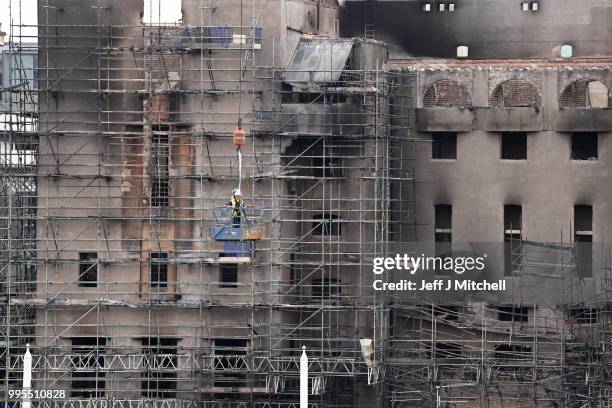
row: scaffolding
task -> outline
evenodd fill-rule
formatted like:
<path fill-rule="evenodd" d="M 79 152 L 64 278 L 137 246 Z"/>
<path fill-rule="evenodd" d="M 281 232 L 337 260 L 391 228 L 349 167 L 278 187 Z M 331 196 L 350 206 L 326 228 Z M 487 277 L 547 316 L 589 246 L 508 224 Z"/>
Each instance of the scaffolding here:
<path fill-rule="evenodd" d="M 610 407 L 609 347 L 609 297 L 599 301 L 595 312 L 582 305 L 573 247 L 533 243 L 532 248 L 556 251 L 554 270 L 561 270 L 562 290 L 570 288 L 572 310 L 526 307 L 519 297 L 505 308 L 482 302 L 439 303 L 372 290 L 372 260 L 392 252 L 392 243 L 416 241 L 414 137 L 415 74 L 385 69 L 385 45 L 374 40 L 302 35 L 291 45 L 280 43 L 275 18 L 262 0 L 239 1 L 201 0 L 184 1 L 183 21 L 172 24 L 144 24 L 141 17 L 142 1 L 93 0 L 76 4 L 67 0 L 39 0 L 36 28 L 22 22 L 22 1 L 11 0 L 11 11 L 8 108 L 2 115 L 0 230 L 3 400 L 7 406 L 18 400 L 8 391 L 20 389 L 25 345 L 32 351 L 34 389 L 66 391 L 65 398 L 37 398 L 36 407 L 298 407 L 300 351 L 306 345 L 310 363 L 310 407 L 390 406 L 395 407 L 507 406 Z M 523 283 L 535 263 L 522 240 L 513 262 L 517 296 L 534 285 Z M 237 221 L 228 204 L 233 188 L 240 186 L 245 201 Z M 247 131 L 247 142 L 238 153 L 233 138 L 236 127 Z M 28 49 L 37 55 L 38 64 L 27 68 L 20 57 Z M 160 13 L 155 1 L 147 0 L 150 14 Z M 610 278 L 602 278 L 603 294 L 610 293 Z M 366 38 L 374 35 L 371 21 L 365 29 Z"/>

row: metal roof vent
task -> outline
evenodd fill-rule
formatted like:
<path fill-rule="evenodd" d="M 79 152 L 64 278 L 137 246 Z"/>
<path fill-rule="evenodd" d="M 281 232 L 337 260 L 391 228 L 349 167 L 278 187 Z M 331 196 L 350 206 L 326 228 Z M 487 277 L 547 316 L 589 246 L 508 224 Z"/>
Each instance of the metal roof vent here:
<path fill-rule="evenodd" d="M 573 46 L 569 44 L 563 44 L 562 43 L 560 52 L 561 58 L 572 58 L 573 56 Z"/>
<path fill-rule="evenodd" d="M 458 46 L 457 49 L 457 58 L 467 58 L 469 54 L 469 50 L 467 46 Z"/>

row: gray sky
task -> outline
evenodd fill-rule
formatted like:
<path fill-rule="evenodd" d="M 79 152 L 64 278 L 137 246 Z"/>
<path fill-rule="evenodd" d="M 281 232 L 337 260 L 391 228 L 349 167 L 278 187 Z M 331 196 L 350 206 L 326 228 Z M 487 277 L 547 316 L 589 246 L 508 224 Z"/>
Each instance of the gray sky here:
<path fill-rule="evenodd" d="M 12 5 L 11 16 L 12 14 L 14 24 L 31 25 L 37 24 L 37 0 L 0 0 L 0 22 L 2 25 L 2 30 L 10 34 L 9 6 Z M 181 17 L 180 4 L 181 0 L 144 0 L 144 19 L 145 23 L 172 23 L 178 21 Z M 35 35 L 37 29 L 33 28 L 26 31 L 22 31 L 22 35 Z M 24 39 L 24 41 L 31 41 L 35 39 Z M 19 16 L 21 10 L 21 21 Z M 54 2 L 50 0 L 50 5 Z"/>
<path fill-rule="evenodd" d="M 0 21 L 2 24 L 2 31 L 7 32 L 7 40 L 10 35 L 10 30 L 9 9 L 14 24 L 31 25 L 37 24 L 36 0 L 0 0 Z M 26 31 L 25 28 L 21 34 L 24 35 L 36 35 L 36 28 L 31 28 Z M 33 41 L 36 39 L 28 39 L 24 38 L 23 41 Z M 13 30 L 17 30 L 16 26 Z"/>

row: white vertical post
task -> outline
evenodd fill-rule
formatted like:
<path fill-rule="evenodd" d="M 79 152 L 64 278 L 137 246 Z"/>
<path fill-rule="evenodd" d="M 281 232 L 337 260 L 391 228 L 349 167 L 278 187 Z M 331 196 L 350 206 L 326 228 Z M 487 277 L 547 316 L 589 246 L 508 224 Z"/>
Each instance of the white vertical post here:
<path fill-rule="evenodd" d="M 24 356 L 24 360 L 23 379 L 22 386 L 25 393 L 22 404 L 22 408 L 31 408 L 31 403 L 29 398 L 28 393 L 31 389 L 32 375 L 32 356 L 29 350 L 29 343 L 25 346 L 27 347 Z"/>
<path fill-rule="evenodd" d="M 300 360 L 300 408 L 308 408 L 308 358 L 306 354 L 306 348 L 304 345 L 302 348 L 303 351 Z"/>

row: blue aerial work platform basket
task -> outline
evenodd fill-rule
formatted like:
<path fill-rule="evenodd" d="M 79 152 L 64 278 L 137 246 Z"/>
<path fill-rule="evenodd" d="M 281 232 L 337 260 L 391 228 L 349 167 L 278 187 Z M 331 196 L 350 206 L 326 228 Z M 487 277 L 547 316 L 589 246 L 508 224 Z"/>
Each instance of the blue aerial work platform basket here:
<path fill-rule="evenodd" d="M 211 227 L 211 238 L 217 241 L 222 241 L 224 245 L 224 257 L 246 257 L 253 258 L 255 253 L 256 241 L 264 238 L 266 231 L 265 227 L 262 223 L 263 217 L 263 207 L 257 206 L 242 206 L 241 220 L 240 224 L 233 224 L 233 218 L 231 214 L 232 209 L 227 206 L 215 206 L 213 209 L 213 223 Z"/>

